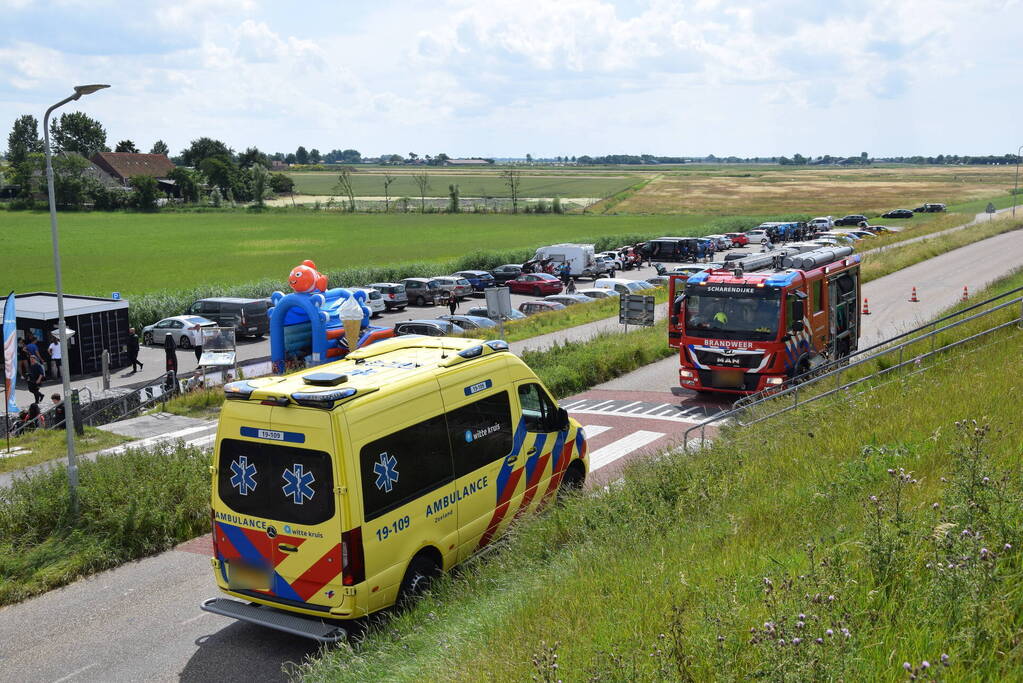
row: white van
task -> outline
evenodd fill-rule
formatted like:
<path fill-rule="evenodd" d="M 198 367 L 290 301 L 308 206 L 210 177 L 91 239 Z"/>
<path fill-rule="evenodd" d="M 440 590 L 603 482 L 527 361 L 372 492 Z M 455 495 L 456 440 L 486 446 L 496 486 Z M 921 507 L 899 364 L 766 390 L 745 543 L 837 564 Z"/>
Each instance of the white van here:
<path fill-rule="evenodd" d="M 655 287 L 649 283 L 644 281 L 637 281 L 620 278 L 599 278 L 593 282 L 593 288 L 598 288 L 616 290 L 620 295 L 635 294 Z"/>

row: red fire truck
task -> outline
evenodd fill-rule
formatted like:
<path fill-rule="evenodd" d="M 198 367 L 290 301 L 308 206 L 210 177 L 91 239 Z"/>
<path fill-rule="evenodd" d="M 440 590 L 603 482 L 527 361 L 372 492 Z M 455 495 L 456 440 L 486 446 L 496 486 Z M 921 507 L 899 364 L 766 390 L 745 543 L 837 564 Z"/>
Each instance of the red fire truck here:
<path fill-rule="evenodd" d="M 680 350 L 680 386 L 698 391 L 749 394 L 780 384 L 827 361 L 845 357 L 857 348 L 860 331 L 860 281 L 859 274 L 860 258 L 850 247 L 835 247 L 790 254 L 771 253 L 755 255 L 729 263 L 726 269 L 710 270 L 688 276 L 672 276 L 668 285 L 672 307 L 668 328 L 669 345 Z"/>

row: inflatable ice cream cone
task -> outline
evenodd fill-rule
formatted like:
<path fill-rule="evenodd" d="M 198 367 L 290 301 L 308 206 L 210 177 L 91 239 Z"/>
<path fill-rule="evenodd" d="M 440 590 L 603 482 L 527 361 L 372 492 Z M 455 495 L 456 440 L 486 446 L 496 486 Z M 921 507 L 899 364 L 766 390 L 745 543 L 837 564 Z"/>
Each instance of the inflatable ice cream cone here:
<path fill-rule="evenodd" d="M 340 307 L 338 311 L 339 317 L 342 322 L 345 333 L 345 337 L 349 352 L 353 351 L 357 348 L 359 339 L 361 335 L 361 326 L 363 318 L 363 312 L 361 307 L 357 301 L 353 298 L 348 298 Z"/>

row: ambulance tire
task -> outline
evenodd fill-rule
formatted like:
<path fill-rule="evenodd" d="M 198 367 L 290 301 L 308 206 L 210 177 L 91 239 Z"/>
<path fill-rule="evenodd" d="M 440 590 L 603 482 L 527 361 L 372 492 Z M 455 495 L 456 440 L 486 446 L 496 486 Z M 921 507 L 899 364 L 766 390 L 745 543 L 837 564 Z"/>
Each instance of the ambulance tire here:
<path fill-rule="evenodd" d="M 558 489 L 557 499 L 559 503 L 563 502 L 565 497 L 581 491 L 585 480 L 585 471 L 581 464 L 577 461 L 569 465 L 563 476 Z"/>
<path fill-rule="evenodd" d="M 410 607 L 422 594 L 428 590 L 433 580 L 440 572 L 440 568 L 435 560 L 426 553 L 420 553 L 411 560 L 399 589 L 396 605 L 399 609 Z"/>

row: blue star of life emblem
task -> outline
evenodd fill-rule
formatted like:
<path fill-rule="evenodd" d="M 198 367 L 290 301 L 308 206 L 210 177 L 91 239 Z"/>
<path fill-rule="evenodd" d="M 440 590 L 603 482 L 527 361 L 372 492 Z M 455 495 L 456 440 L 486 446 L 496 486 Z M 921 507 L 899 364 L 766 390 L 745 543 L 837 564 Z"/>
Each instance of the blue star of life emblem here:
<path fill-rule="evenodd" d="M 286 497 L 292 498 L 292 502 L 299 505 L 303 504 L 305 499 L 312 499 L 314 495 L 314 491 L 311 486 L 315 479 L 313 474 L 309 472 L 305 472 L 303 465 L 296 463 L 291 470 L 285 470 L 282 475 L 286 483 L 282 488 Z"/>
<path fill-rule="evenodd" d="M 375 484 L 378 490 L 383 490 L 388 493 L 392 491 L 394 483 L 399 480 L 399 474 L 395 468 L 397 463 L 397 459 L 385 452 L 380 454 L 380 461 L 374 464 L 373 471 L 378 475 Z"/>
<path fill-rule="evenodd" d="M 253 490 L 257 487 L 257 483 L 254 477 L 257 472 L 256 466 L 248 462 L 247 456 L 239 456 L 239 458 L 232 462 L 230 467 L 232 474 L 230 481 L 231 485 L 239 490 L 240 495 L 247 495 L 249 491 Z"/>

